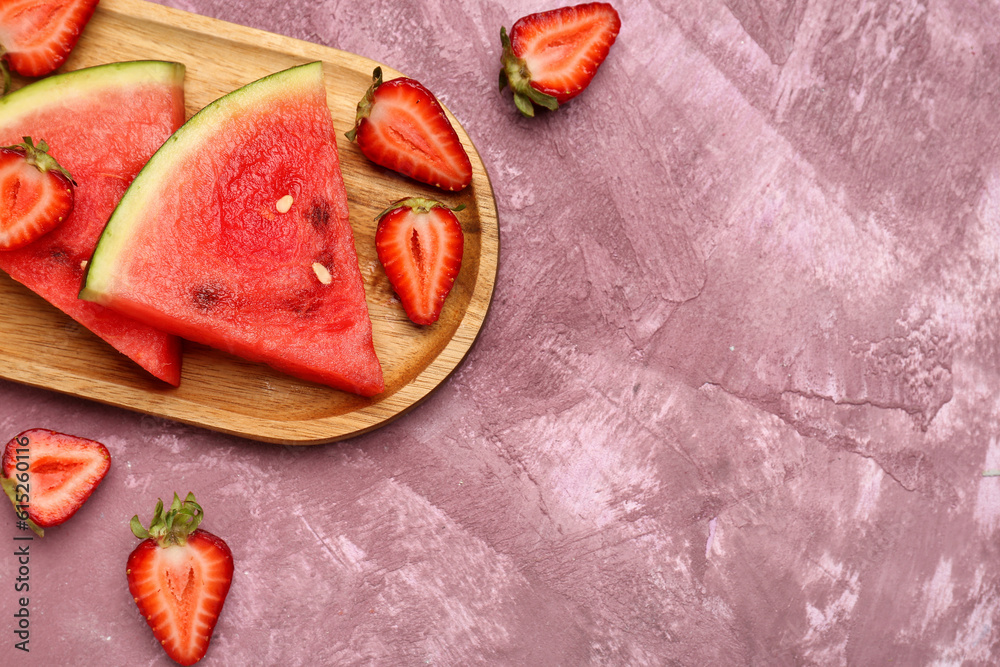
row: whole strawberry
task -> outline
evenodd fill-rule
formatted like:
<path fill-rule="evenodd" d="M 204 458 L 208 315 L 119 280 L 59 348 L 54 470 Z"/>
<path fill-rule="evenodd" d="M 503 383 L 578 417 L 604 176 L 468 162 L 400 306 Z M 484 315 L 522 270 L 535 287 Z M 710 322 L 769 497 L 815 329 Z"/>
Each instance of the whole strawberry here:
<path fill-rule="evenodd" d="M 24 137 L 23 143 L 12 146 L 0 147 L 0 250 L 15 249 L 26 245 L 60 225 L 71 214 L 74 204 L 74 184 L 68 172 L 48 153 L 49 147 L 43 140 L 36 147 L 30 137 Z"/>
<path fill-rule="evenodd" d="M 589 3 L 528 15 L 515 22 L 508 37 L 505 27 L 501 29 L 502 54 L 501 58 L 500 91 L 509 85 L 513 91 L 515 104 L 524 116 L 533 117 L 535 104 L 552 110 L 581 93 L 590 83 L 617 38 L 621 25 L 620 17 L 615 9 L 608 3 Z"/>
<path fill-rule="evenodd" d="M 95 11 L 99 0 L 3 0 L 0 4 L 0 67 L 4 76 L 3 94 L 7 92 L 9 85 L 9 69 L 24 76 L 37 77 L 47 75 L 62 65 L 78 41 L 83 30 Z"/>
<path fill-rule="evenodd" d="M 463 208 L 451 209 L 434 200 L 415 197 L 396 202 L 380 215 L 376 231 L 376 251 L 390 282 L 398 296 L 409 319 L 416 324 L 427 325 L 436 322 L 461 266 L 465 236 L 453 211 Z"/>
<path fill-rule="evenodd" d="M 437 100 L 423 85 L 412 79 L 403 77 L 383 82 L 381 67 L 373 71 L 373 82 L 365 96 L 358 104 L 355 127 L 345 134 L 348 139 L 356 142 L 364 155 L 373 162 L 419 181 L 445 190 L 456 191 L 468 187 L 472 177 L 471 162 L 455 131 Z"/>
<path fill-rule="evenodd" d="M 20 433 L 8 442 L 3 452 L 0 484 L 14 505 L 17 516 L 41 537 L 44 533 L 43 529 L 64 523 L 77 512 L 104 478 L 110 467 L 111 459 L 107 448 L 97 441 L 44 429 L 30 429 Z"/>
<path fill-rule="evenodd" d="M 234 570 L 232 554 L 226 543 L 218 537 L 198 528 L 204 513 L 191 492 L 182 503 L 176 492 L 172 503 L 165 513 L 162 500 L 158 501 L 148 531 L 136 516 L 131 520 L 132 533 L 143 540 L 128 557 L 126 573 L 130 592 L 142 615 L 169 656 L 180 665 L 190 665 L 200 660 L 207 652 L 210 640 L 230 587 Z"/>

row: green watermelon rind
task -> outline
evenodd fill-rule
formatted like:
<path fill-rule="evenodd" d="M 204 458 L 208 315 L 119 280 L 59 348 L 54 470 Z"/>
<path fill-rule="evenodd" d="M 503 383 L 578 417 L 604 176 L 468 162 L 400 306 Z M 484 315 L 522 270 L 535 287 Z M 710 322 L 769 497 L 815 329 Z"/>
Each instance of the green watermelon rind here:
<path fill-rule="evenodd" d="M 191 149 L 206 145 L 206 140 L 218 131 L 218 122 L 232 118 L 235 110 L 259 104 L 261 100 L 284 93 L 300 79 L 303 84 L 314 79 L 317 67 L 322 74 L 322 62 L 316 61 L 279 71 L 247 84 L 219 98 L 196 113 L 157 150 L 130 185 L 108 222 L 100 238 L 88 267 L 79 296 L 83 299 L 105 305 L 110 303 L 106 296 L 116 275 L 118 260 L 124 257 L 123 249 L 128 243 L 134 227 L 142 218 L 142 210 L 149 202 L 149 198 L 169 185 L 164 176 L 175 172 L 177 159 L 189 158 Z"/>
<path fill-rule="evenodd" d="M 0 117 L 6 122 L 13 121 L 38 109 L 39 100 L 46 102 L 56 99 L 70 107 L 73 96 L 92 96 L 102 88 L 118 88 L 131 83 L 163 83 L 183 87 L 186 66 L 176 62 L 153 60 L 138 60 L 99 65 L 77 70 L 52 75 L 10 93 L 0 99 Z"/>

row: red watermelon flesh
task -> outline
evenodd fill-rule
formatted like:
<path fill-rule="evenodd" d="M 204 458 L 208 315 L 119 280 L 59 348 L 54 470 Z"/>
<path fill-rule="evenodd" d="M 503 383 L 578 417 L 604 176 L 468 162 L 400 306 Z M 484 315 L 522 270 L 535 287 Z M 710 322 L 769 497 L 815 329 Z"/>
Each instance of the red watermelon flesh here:
<path fill-rule="evenodd" d="M 369 397 L 384 390 L 382 371 L 374 350 L 371 324 L 349 219 L 346 196 L 320 62 L 273 74 L 219 99 L 194 116 L 153 157 L 134 182 L 105 228 L 80 295 L 181 336 L 254 361 L 263 362 L 291 375 Z"/>
<path fill-rule="evenodd" d="M 87 263 L 106 222 L 131 181 L 158 147 L 184 122 L 183 82 L 184 66 L 174 63 L 147 61 L 104 65 L 52 76 L 28 85 L 0 100 L 0 145 L 19 143 L 25 135 L 49 143 L 51 154 L 70 172 L 76 183 L 74 211 L 58 228 L 21 249 L 0 252 L 0 268 L 87 328 L 161 380 L 177 386 L 180 379 L 181 350 L 179 339 L 114 311 L 78 298 Z"/>

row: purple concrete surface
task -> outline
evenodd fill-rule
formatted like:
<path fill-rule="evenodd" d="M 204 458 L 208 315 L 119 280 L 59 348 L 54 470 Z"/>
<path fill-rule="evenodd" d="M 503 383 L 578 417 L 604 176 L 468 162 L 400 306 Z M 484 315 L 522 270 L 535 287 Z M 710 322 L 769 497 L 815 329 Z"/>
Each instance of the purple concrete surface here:
<path fill-rule="evenodd" d="M 527 121 L 496 88 L 500 26 L 554 4 L 525 0 L 456 3 L 439 0 L 168 0 L 175 7 L 359 53 L 419 78 L 448 105 L 476 143 L 492 179 L 500 215 L 501 253 L 494 303 L 480 339 L 458 371 L 421 407 L 381 430 L 344 443 L 303 449 L 259 444 L 9 383 L 0 383 L 0 437 L 34 426 L 62 430 L 104 441 L 115 460 L 109 476 L 78 516 L 31 547 L 30 655 L 14 650 L 14 515 L 0 523 L 0 665 L 169 665 L 126 592 L 123 563 L 135 543 L 126 522 L 138 510 L 146 520 L 157 497 L 193 490 L 209 512 L 204 527 L 226 538 L 237 560 L 236 577 L 205 665 L 988 665 L 1000 663 L 1000 479 L 983 473 L 1000 467 L 1000 13 L 995 1 L 737 0 L 704 3 L 657 0 L 621 1 L 622 34 L 589 90 L 560 111 Z"/>

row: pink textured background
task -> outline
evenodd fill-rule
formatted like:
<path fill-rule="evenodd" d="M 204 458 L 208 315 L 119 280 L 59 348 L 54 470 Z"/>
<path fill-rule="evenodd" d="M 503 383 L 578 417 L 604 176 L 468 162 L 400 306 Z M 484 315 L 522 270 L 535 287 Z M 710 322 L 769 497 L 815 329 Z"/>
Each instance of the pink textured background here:
<path fill-rule="evenodd" d="M 192 489 L 207 509 L 206 528 L 226 538 L 237 559 L 235 580 L 208 656 L 207 665 L 886 665 L 987 665 L 1000 663 L 1000 479 L 981 474 L 1000 465 L 1000 272 L 1000 23 L 996 3 L 840 0 L 618 1 L 624 28 L 590 90 L 558 112 L 526 121 L 496 89 L 500 26 L 557 4 L 532 1 L 170 0 L 164 4 L 362 54 L 421 80 L 449 106 L 476 143 L 492 179 L 500 215 L 501 257 L 494 303 L 481 338 L 457 373 L 417 410 L 373 434 L 332 446 L 289 448 L 258 444 L 8 383 L 0 383 L 0 439 L 39 425 L 104 441 L 115 459 L 109 476 L 79 515 L 31 548 L 31 654 L 13 651 L 14 550 L 0 547 L 0 663 L 7 665 L 170 665 L 131 603 L 123 575 L 132 513 L 147 518 L 157 497 Z M 0 521 L 0 544 L 16 535 L 12 517 Z"/>

